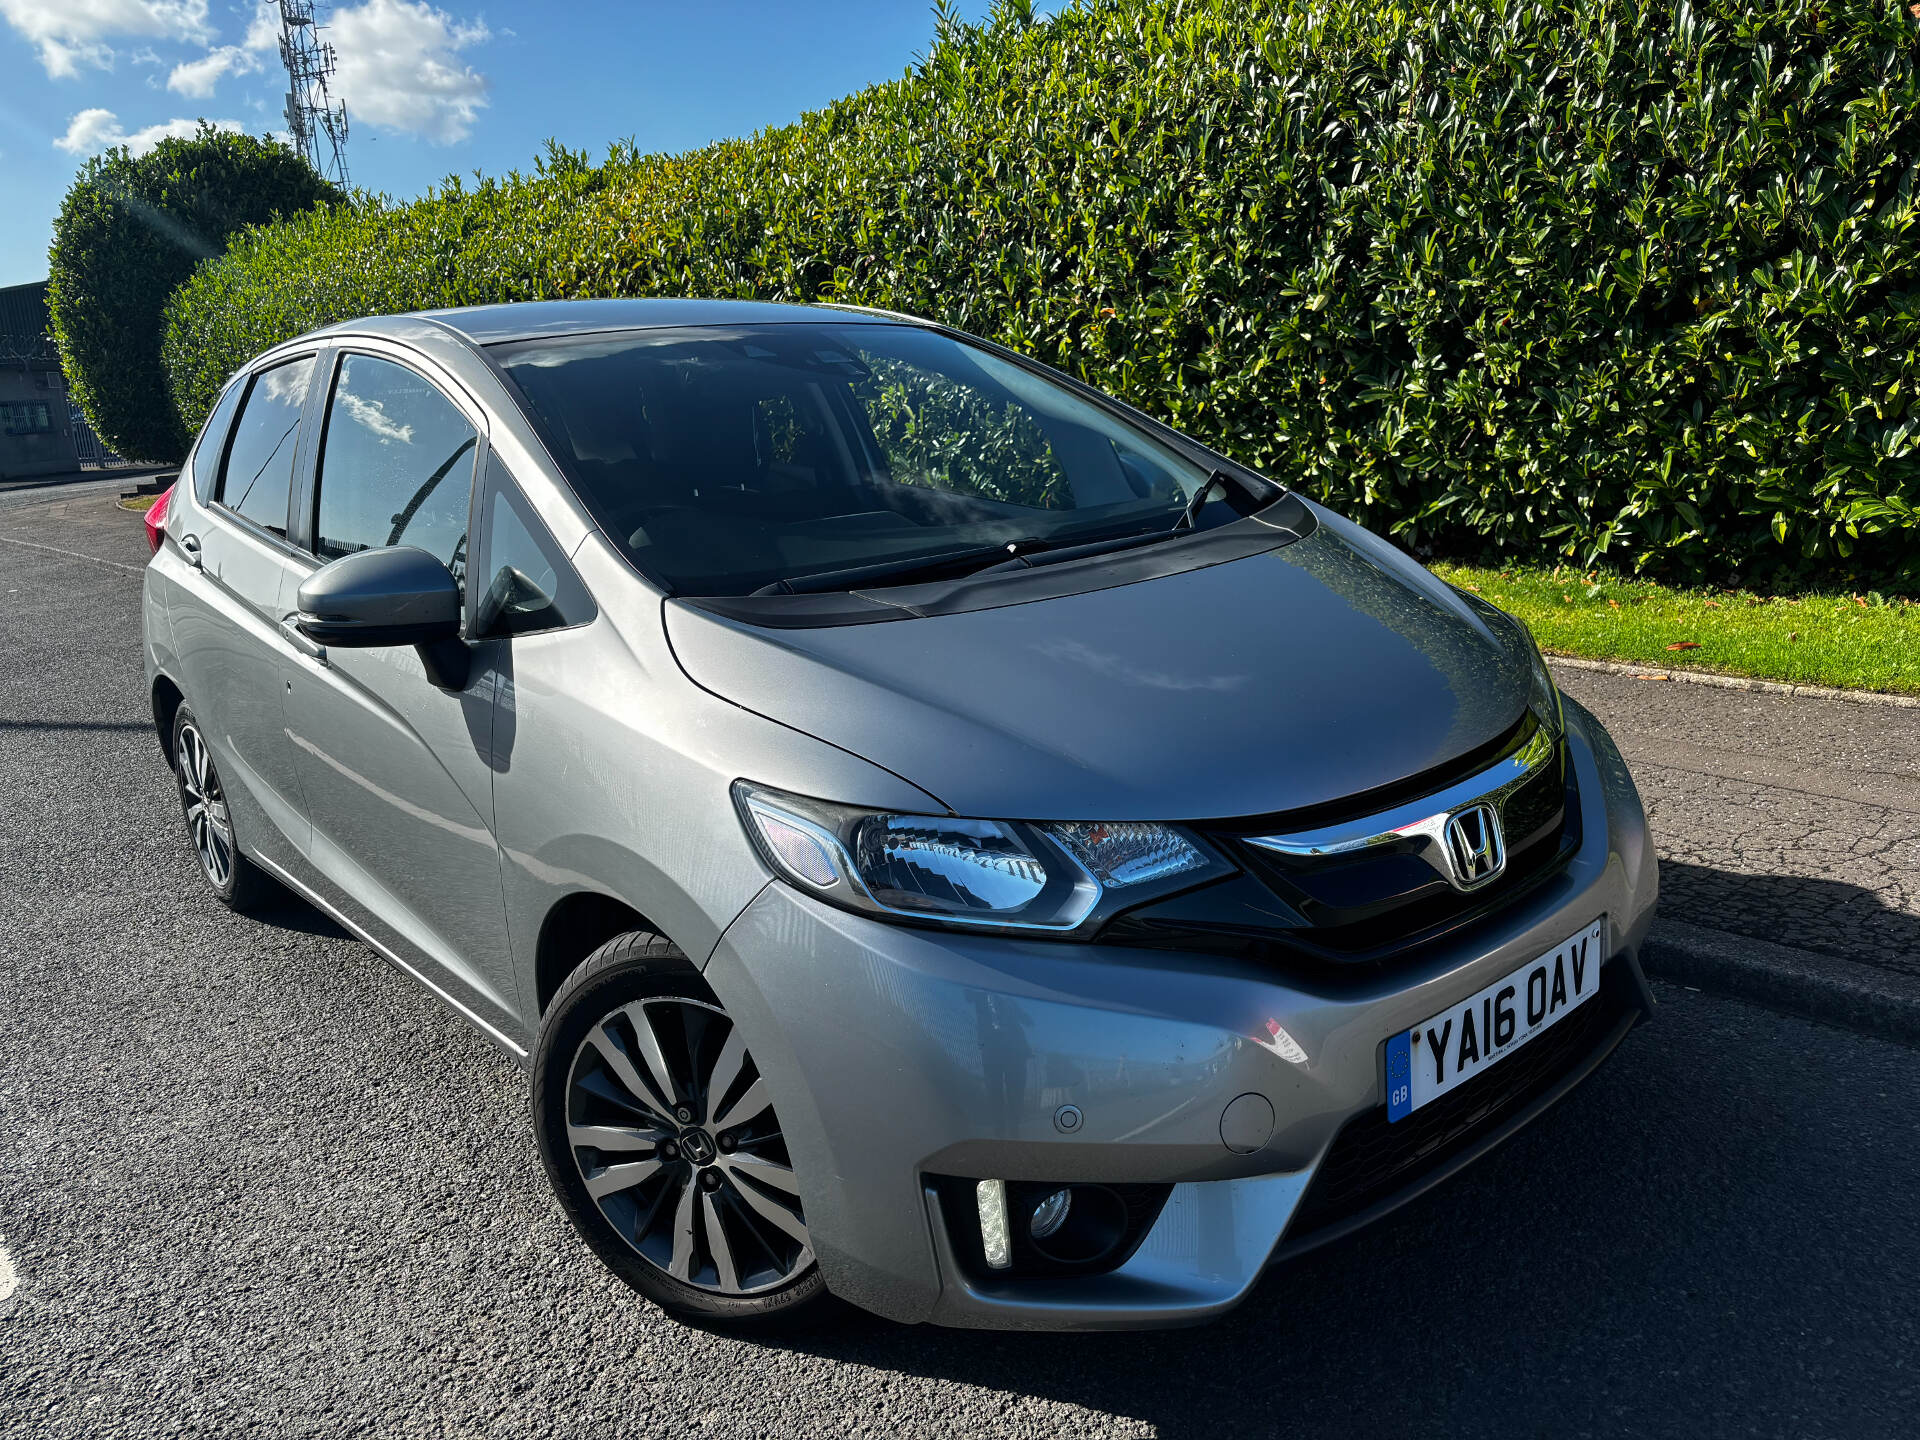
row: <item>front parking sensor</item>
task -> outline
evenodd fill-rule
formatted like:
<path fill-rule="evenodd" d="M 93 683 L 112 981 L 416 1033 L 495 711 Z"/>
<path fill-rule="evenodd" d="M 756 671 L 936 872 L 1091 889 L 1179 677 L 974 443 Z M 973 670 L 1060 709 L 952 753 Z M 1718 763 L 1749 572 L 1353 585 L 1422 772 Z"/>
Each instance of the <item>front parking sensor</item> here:
<path fill-rule="evenodd" d="M 1275 1123 L 1275 1114 L 1272 1104 L 1265 1096 L 1250 1092 L 1237 1097 L 1226 1106 L 1221 1116 L 1220 1129 L 1222 1141 L 1229 1150 L 1237 1154 L 1252 1154 L 1263 1148 L 1271 1137 Z"/>

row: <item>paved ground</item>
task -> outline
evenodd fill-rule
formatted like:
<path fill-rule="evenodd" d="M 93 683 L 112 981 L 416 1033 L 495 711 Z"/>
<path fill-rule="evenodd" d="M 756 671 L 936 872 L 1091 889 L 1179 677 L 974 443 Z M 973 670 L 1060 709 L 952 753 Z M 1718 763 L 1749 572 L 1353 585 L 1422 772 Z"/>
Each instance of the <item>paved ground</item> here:
<path fill-rule="evenodd" d="M 1920 710 L 1716 689 L 1564 668 L 1558 675 L 1562 688 L 1600 714 L 1630 763 L 1645 800 L 1662 856 L 1662 916 L 1920 976 Z"/>
<path fill-rule="evenodd" d="M 145 713 L 132 634 L 142 547 L 135 518 L 81 489 L 56 499 L 0 496 L 0 668 L 0 1241 L 19 1274 L 10 1298 L 0 1263 L 0 1434 L 22 1437 L 168 1434 L 785 1435 L 1591 1434 L 1860 1436 L 1911 1435 L 1920 1397 L 1920 1148 L 1912 1144 L 1917 1052 L 1668 985 L 1660 1020 L 1540 1126 L 1385 1227 L 1272 1275 L 1243 1310 L 1208 1330 L 1129 1337 L 1004 1337 L 899 1328 L 855 1317 L 776 1347 L 678 1329 L 618 1286 L 573 1241 L 545 1189 L 524 1121 L 524 1081 L 513 1066 L 313 912 L 290 904 L 267 924 L 238 920 L 200 898 Z M 1669 852 L 1672 905 L 1777 938 L 1789 912 L 1769 892 L 1824 885 L 1886 934 L 1888 964 L 1912 955 L 1913 895 L 1873 883 L 1912 840 L 1915 733 L 1870 734 L 1913 715 L 1571 675 L 1567 685 L 1607 715 L 1641 776 Z M 1806 942 L 1850 946 L 1847 931 L 1807 921 Z M 1886 817 L 1858 821 L 1845 786 L 1859 786 Z"/>

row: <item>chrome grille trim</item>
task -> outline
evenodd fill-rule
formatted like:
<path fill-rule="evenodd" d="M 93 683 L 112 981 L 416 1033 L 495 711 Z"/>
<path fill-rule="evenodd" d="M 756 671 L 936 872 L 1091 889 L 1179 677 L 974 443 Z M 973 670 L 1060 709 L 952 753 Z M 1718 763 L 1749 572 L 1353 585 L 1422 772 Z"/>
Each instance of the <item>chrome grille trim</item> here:
<path fill-rule="evenodd" d="M 1306 831 L 1247 838 L 1246 844 L 1295 859 L 1338 856 L 1391 846 L 1418 855 L 1457 888 L 1468 889 L 1454 873 L 1444 835 L 1448 820 L 1463 808 L 1484 803 L 1503 813 L 1505 800 L 1552 762 L 1558 747 L 1558 736 L 1543 725 L 1517 750 L 1481 772 L 1431 794 L 1378 813 Z"/>

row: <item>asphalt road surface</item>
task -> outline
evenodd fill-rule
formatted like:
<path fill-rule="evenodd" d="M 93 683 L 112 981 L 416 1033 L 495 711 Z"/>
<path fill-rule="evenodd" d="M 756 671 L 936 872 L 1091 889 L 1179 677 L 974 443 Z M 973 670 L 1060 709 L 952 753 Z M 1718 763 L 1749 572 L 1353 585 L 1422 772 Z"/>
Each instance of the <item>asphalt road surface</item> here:
<path fill-rule="evenodd" d="M 773 1344 L 675 1326 L 611 1279 L 574 1240 L 545 1188 L 525 1119 L 525 1084 L 518 1068 L 312 910 L 290 903 L 265 923 L 233 917 L 202 896 L 146 711 L 137 656 L 138 523 L 92 489 L 0 498 L 0 1202 L 0 1434 L 13 1437 L 132 1435 L 1160 1435 L 1911 1435 L 1920 1416 L 1920 1053 L 1665 985 L 1662 1010 L 1597 1077 L 1510 1146 L 1373 1231 L 1271 1274 L 1241 1311 L 1200 1331 L 1104 1337 L 984 1335 L 895 1326 L 853 1315 Z"/>

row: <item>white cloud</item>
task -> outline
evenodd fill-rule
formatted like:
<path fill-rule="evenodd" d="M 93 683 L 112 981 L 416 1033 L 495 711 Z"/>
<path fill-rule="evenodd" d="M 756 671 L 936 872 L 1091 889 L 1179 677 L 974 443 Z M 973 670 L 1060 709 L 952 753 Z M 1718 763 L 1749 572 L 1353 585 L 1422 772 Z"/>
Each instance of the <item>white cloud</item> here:
<path fill-rule="evenodd" d="M 116 54 L 108 41 L 118 35 L 204 43 L 210 38 L 207 0 L 0 0 L 0 15 L 35 47 L 46 73 L 55 78 L 74 76 L 82 64 L 103 68 L 111 67 Z"/>
<path fill-rule="evenodd" d="M 196 134 L 201 123 L 198 119 L 177 118 L 129 133 L 124 130 L 114 112 L 103 108 L 88 108 L 73 116 L 65 135 L 53 142 L 56 147 L 76 155 L 97 154 L 111 147 L 124 144 L 136 156 L 152 150 L 161 140 L 172 137 L 186 138 Z M 230 120 L 208 121 L 215 129 L 240 132 L 246 128 L 239 122 Z"/>
<path fill-rule="evenodd" d="M 420 0 L 368 0 L 363 5 L 333 11 L 323 38 L 335 45 L 339 62 L 332 93 L 346 101 L 350 120 L 422 136 L 436 143 L 449 144 L 465 139 L 486 102 L 487 78 L 463 62 L 458 52 L 492 38 L 484 22 L 464 23 Z"/>
<path fill-rule="evenodd" d="M 251 51 L 276 51 L 282 28 L 282 22 L 279 7 L 275 0 L 257 0 L 242 46 Z"/>
<path fill-rule="evenodd" d="M 72 117 L 66 135 L 54 142 L 56 147 L 74 154 L 86 154 L 95 153 L 119 142 L 123 135 L 114 112 L 103 108 L 91 108 L 80 111 Z"/>
<path fill-rule="evenodd" d="M 211 96 L 219 81 L 228 74 L 240 75 L 252 73 L 260 68 L 259 63 L 252 54 L 240 46 L 224 45 L 213 49 L 200 59 L 181 63 L 173 68 L 167 80 L 167 89 L 200 99 Z"/>
<path fill-rule="evenodd" d="M 385 413 L 383 401 L 371 401 L 342 389 L 336 393 L 354 421 L 369 431 L 384 444 L 397 440 L 404 444 L 411 444 L 413 426 L 399 424 Z"/>

